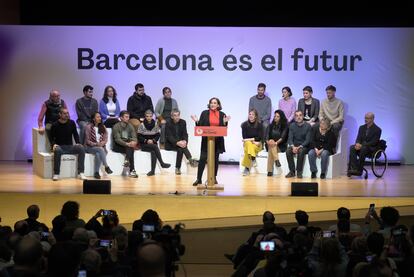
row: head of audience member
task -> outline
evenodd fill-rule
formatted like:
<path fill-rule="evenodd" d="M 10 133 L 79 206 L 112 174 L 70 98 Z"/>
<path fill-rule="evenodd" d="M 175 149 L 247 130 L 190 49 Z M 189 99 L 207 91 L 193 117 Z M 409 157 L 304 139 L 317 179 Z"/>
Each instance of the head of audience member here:
<path fill-rule="evenodd" d="M 275 217 L 273 213 L 269 211 L 265 211 L 262 217 L 263 226 L 263 230 L 267 233 L 271 232 L 274 229 L 275 225 Z"/>
<path fill-rule="evenodd" d="M 68 241 L 69 242 L 60 242 L 52 246 L 48 258 L 48 276 L 76 277 L 79 269 L 81 252 L 78 245 L 76 243 Z"/>
<path fill-rule="evenodd" d="M 300 125 L 301 124 L 304 122 L 304 116 L 302 111 L 298 110 L 296 112 L 295 110 L 295 114 L 294 118 L 296 123 Z"/>
<path fill-rule="evenodd" d="M 209 100 L 208 108 L 211 110 L 216 111 L 216 110 L 219 111 L 222 109 L 221 103 L 219 99 L 215 97 L 214 97 Z"/>
<path fill-rule="evenodd" d="M 367 246 L 369 251 L 379 257 L 381 254 L 382 253 L 385 240 L 383 235 L 379 233 L 376 232 L 370 233 L 367 238 Z"/>
<path fill-rule="evenodd" d="M 78 219 L 79 215 L 79 203 L 78 203 L 74 201 L 68 201 L 64 203 L 64 204 L 61 211 L 61 215 L 65 216 L 67 221 L 72 221 Z"/>
<path fill-rule="evenodd" d="M 143 96 L 145 93 L 144 85 L 141 83 L 137 83 L 135 86 L 135 93 L 139 96 Z"/>
<path fill-rule="evenodd" d="M 410 228 L 409 233 L 408 235 L 410 240 L 413 246 L 414 244 L 414 226 L 413 224 Z"/>
<path fill-rule="evenodd" d="M 399 219 L 399 214 L 398 210 L 393 207 L 387 206 L 389 207 L 383 207 L 380 212 L 380 218 L 381 218 L 384 225 L 384 227 L 394 227 L 397 223 Z"/>
<path fill-rule="evenodd" d="M 287 87 L 283 87 L 282 90 L 282 98 L 286 100 L 287 100 L 292 96 L 292 92 L 290 87 L 286 86 Z"/>
<path fill-rule="evenodd" d="M 141 276 L 152 277 L 165 276 L 166 262 L 166 255 L 164 250 L 159 244 L 154 241 L 147 241 L 140 246 L 137 251 L 137 256 L 138 270 Z"/>
<path fill-rule="evenodd" d="M 274 112 L 274 116 L 273 121 L 275 124 L 280 124 L 283 128 L 287 126 L 287 119 L 284 112 L 281 110 L 277 110 Z"/>
<path fill-rule="evenodd" d="M 330 128 L 331 127 L 330 122 L 328 119 L 323 119 L 320 121 L 319 128 L 321 133 L 323 133 L 327 132 Z"/>
<path fill-rule="evenodd" d="M 361 236 L 354 238 L 351 244 L 351 247 L 352 253 L 357 254 L 359 254 L 363 256 L 368 252 L 367 240 L 366 237 L 362 236 Z"/>
<path fill-rule="evenodd" d="M 336 87 L 332 85 L 328 85 L 330 86 L 327 86 L 326 91 L 327 97 L 329 100 L 333 100 L 335 97 L 336 91 Z"/>
<path fill-rule="evenodd" d="M 128 123 L 130 118 L 130 115 L 128 111 L 124 110 L 123 109 L 120 113 L 120 118 L 121 122 Z"/>
<path fill-rule="evenodd" d="M 175 123 L 179 122 L 180 118 L 180 111 L 177 109 L 173 109 L 171 112 L 171 118 Z"/>
<path fill-rule="evenodd" d="M 163 95 L 165 99 L 170 99 L 172 95 L 172 92 L 170 88 L 168 87 L 164 87 L 162 91 Z"/>
<path fill-rule="evenodd" d="M 39 218 L 40 209 L 39 206 L 35 205 L 31 205 L 27 208 L 27 212 L 28 218 L 36 220 Z"/>
<path fill-rule="evenodd" d="M 155 229 L 156 230 L 160 230 L 162 226 L 162 222 L 158 214 L 155 210 L 149 209 L 145 211 L 141 217 L 141 220 L 143 224 L 148 225 L 154 225 Z"/>
<path fill-rule="evenodd" d="M 338 240 L 334 238 L 322 238 L 321 240 L 320 247 L 320 251 L 319 255 L 320 257 L 320 261 L 323 265 L 324 270 L 332 270 L 336 267 L 334 266 L 338 264 L 341 262 L 340 247 L 340 245 Z M 335 276 L 334 272 L 327 272 L 325 271 L 323 275 L 320 276 Z"/>
<path fill-rule="evenodd" d="M 83 91 L 85 98 L 91 99 L 93 96 L 93 87 L 89 85 L 85 85 L 87 86 L 84 86 Z"/>
<path fill-rule="evenodd" d="M 375 116 L 374 113 L 370 112 L 368 112 L 365 114 L 364 121 L 365 119 L 365 124 L 369 127 L 370 127 L 374 124 L 374 120 Z"/>
<path fill-rule="evenodd" d="M 54 90 L 51 91 L 49 96 L 49 100 L 54 103 L 56 104 L 60 103 L 60 93 L 59 91 L 54 89 Z"/>
<path fill-rule="evenodd" d="M 408 236 L 407 238 L 408 228 L 404 225 L 399 225 L 395 227 L 391 230 L 391 231 L 390 243 L 389 256 L 400 257 L 407 257 L 412 255 L 412 246 L 410 242 Z"/>
<path fill-rule="evenodd" d="M 87 272 L 87 276 L 99 276 L 100 269 L 102 264 L 102 260 L 101 256 L 96 250 L 92 249 L 87 249 L 86 251 L 82 252 L 81 257 L 81 268 L 84 268 Z"/>
<path fill-rule="evenodd" d="M 89 236 L 87 230 L 84 228 L 76 228 L 73 233 L 72 238 L 73 241 L 81 244 L 88 245 L 89 243 Z"/>
<path fill-rule="evenodd" d="M 248 116 L 248 120 L 249 122 L 254 124 L 256 127 L 257 125 L 260 121 L 260 119 L 258 113 L 256 109 L 251 109 L 249 112 Z"/>
<path fill-rule="evenodd" d="M 147 122 L 151 122 L 153 119 L 153 112 L 150 110 L 146 110 L 145 113 L 145 119 Z"/>
<path fill-rule="evenodd" d="M 308 221 L 309 217 L 307 213 L 306 212 L 301 210 L 297 210 L 295 213 L 295 218 L 299 226 L 306 226 L 308 225 Z"/>
<path fill-rule="evenodd" d="M 119 251 L 123 251 L 128 248 L 128 233 L 127 229 L 123 226 L 121 225 L 117 225 L 112 229 L 112 233 L 114 238 L 117 242 L 118 249 Z"/>
<path fill-rule="evenodd" d="M 23 270 L 27 272 L 37 273 L 41 271 L 43 263 L 43 258 L 42 247 L 39 240 L 29 236 L 25 236 L 27 237 L 22 238 L 16 246 L 13 258 L 15 264 L 14 268 L 17 270 Z"/>
<path fill-rule="evenodd" d="M 9 237 L 10 237 L 13 232 L 12 228 L 9 226 L 1 226 L 0 229 L 0 241 L 7 241 Z"/>
<path fill-rule="evenodd" d="M 313 91 L 311 86 L 305 86 L 303 89 L 303 96 L 305 100 L 310 100 L 308 99 L 312 98 Z"/>
<path fill-rule="evenodd" d="M 7 244 L 10 248 L 13 252 L 14 251 L 22 238 L 23 237 L 16 233 L 12 233 L 8 238 L 7 240 Z"/>
<path fill-rule="evenodd" d="M 266 86 L 264 83 L 259 83 L 257 89 L 257 95 L 259 98 L 263 98 L 265 96 Z"/>
<path fill-rule="evenodd" d="M 344 207 L 340 207 L 337 211 L 337 218 L 338 220 L 343 219 L 345 219 L 350 220 L 351 214 L 350 215 L 350 210 Z"/>
<path fill-rule="evenodd" d="M 106 229 L 111 229 L 111 230 L 116 226 L 118 226 L 119 222 L 119 218 L 117 213 L 115 210 L 111 210 L 111 213 L 107 215 L 104 215 L 102 218 L 103 227 Z"/>
<path fill-rule="evenodd" d="M 29 227 L 28 222 L 24 220 L 19 220 L 21 221 L 17 221 L 14 225 L 14 232 L 20 234 L 18 235 L 23 236 L 29 233 Z"/>
<path fill-rule="evenodd" d="M 63 123 L 67 122 L 69 119 L 70 118 L 68 109 L 64 108 L 61 108 L 59 112 L 59 121 Z"/>
<path fill-rule="evenodd" d="M 115 104 L 117 100 L 117 94 L 116 90 L 113 86 L 109 85 L 105 87 L 103 97 L 104 102 L 107 103 L 109 102 L 109 98 L 111 98 Z"/>
<path fill-rule="evenodd" d="M 337 231 L 339 234 L 348 233 L 350 232 L 350 220 L 346 219 L 339 219 L 337 223 Z"/>

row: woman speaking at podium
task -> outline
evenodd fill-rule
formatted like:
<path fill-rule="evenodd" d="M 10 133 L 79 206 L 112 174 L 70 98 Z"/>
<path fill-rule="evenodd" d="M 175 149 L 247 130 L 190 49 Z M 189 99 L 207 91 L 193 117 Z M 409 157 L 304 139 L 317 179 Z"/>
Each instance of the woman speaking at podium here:
<path fill-rule="evenodd" d="M 226 115 L 221 111 L 222 107 L 219 98 L 214 97 L 209 100 L 209 104 L 207 106 L 208 109 L 202 112 L 199 119 L 194 115 L 191 116 L 197 126 L 226 126 L 231 117 Z M 197 186 L 198 184 L 202 184 L 202 177 L 203 173 L 207 160 L 207 137 L 203 136 L 201 144 L 201 150 L 197 174 L 197 180 L 193 184 L 193 186 Z M 217 177 L 218 167 L 219 154 L 225 152 L 224 137 L 215 137 L 215 177 Z M 215 179 L 215 184 L 217 184 L 217 179 Z"/>

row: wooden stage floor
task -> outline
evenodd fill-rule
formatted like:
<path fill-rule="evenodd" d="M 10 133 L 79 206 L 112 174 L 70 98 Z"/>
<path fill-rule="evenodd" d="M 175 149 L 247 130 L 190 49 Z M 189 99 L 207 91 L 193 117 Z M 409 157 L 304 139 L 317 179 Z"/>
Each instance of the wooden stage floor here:
<path fill-rule="evenodd" d="M 190 168 L 188 173 L 179 176 L 169 173 L 163 173 L 150 177 L 142 175 L 137 179 L 119 176 L 104 177 L 111 179 L 112 195 L 82 195 L 82 180 L 74 179 L 62 179 L 58 181 L 46 180 L 33 174 L 31 164 L 24 162 L 0 162 L 0 215 L 4 222 L 12 222 L 16 219 L 24 219 L 26 207 L 34 202 L 40 205 L 44 222 L 50 222 L 54 215 L 58 214 L 62 204 L 68 200 L 77 200 L 81 205 L 81 216 L 86 219 L 94 215 L 99 208 L 112 208 L 117 210 L 120 215 L 120 221 L 127 224 L 138 218 L 148 208 L 156 209 L 165 221 L 180 221 L 193 220 L 193 227 L 204 226 L 200 221 L 217 220 L 216 224 L 209 221 L 208 226 L 232 226 L 236 223 L 242 225 L 246 223 L 248 218 L 261 215 L 267 209 L 275 213 L 289 215 L 287 221 L 293 221 L 292 213 L 299 208 L 314 213 L 335 211 L 339 206 L 345 206 L 351 209 L 365 209 L 372 201 L 379 207 L 387 205 L 398 206 L 414 206 L 414 166 L 389 166 L 384 178 L 378 179 L 371 173 L 368 179 L 342 177 L 324 180 L 307 178 L 299 179 L 287 179 L 283 176 L 266 177 L 266 175 L 254 174 L 247 177 L 242 176 L 237 165 L 220 165 L 218 180 L 224 186 L 224 190 L 211 192 L 197 189 L 191 185 L 195 179 L 196 169 Z M 290 197 L 290 185 L 292 181 L 299 182 L 315 181 L 319 183 L 319 197 Z M 239 219 L 228 223 L 227 218 Z M 6 212 L 10 215 L 9 219 L 5 216 Z"/>

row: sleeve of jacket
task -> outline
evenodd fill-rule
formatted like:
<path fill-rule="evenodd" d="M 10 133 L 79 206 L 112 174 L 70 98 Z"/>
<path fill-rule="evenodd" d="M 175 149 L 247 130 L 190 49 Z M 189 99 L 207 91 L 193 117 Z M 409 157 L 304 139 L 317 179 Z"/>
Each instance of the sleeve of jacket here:
<path fill-rule="evenodd" d="M 135 108 L 133 98 L 135 96 L 130 96 L 127 102 L 127 110 L 130 114 L 132 119 L 133 118 L 139 119 L 138 115 L 135 111 Z"/>
<path fill-rule="evenodd" d="M 183 137 L 186 142 L 188 142 L 188 138 L 187 125 L 185 120 L 182 120 L 183 133 Z"/>
<path fill-rule="evenodd" d="M 102 119 L 102 121 L 106 121 L 107 117 L 108 119 L 109 113 L 105 102 L 101 99 L 99 103 L 99 111 L 101 115 Z"/>
<path fill-rule="evenodd" d="M 161 101 L 163 101 L 163 99 L 159 99 L 156 104 L 154 112 L 155 112 L 155 115 L 157 119 L 162 113 L 161 106 Z"/>
<path fill-rule="evenodd" d="M 259 135 L 254 138 L 256 142 L 258 142 L 262 141 L 263 137 L 263 124 L 261 123 L 259 123 L 257 128 L 259 129 Z"/>
<path fill-rule="evenodd" d="M 119 117 L 120 115 L 120 108 L 119 99 L 117 99 L 116 103 L 116 107 L 115 116 Z"/>
<path fill-rule="evenodd" d="M 173 129 L 174 128 L 173 124 L 170 120 L 166 122 L 165 132 L 166 140 L 173 145 L 177 145 L 176 144 L 178 140 L 178 139 L 175 135 L 175 133 Z"/>
<path fill-rule="evenodd" d="M 72 130 L 72 134 L 77 145 L 78 144 L 80 143 L 79 135 L 77 130 L 76 125 L 74 122 L 74 121 L 71 120 Z"/>
<path fill-rule="evenodd" d="M 320 104 L 319 100 L 314 98 L 313 101 L 315 104 L 315 111 L 314 115 L 311 120 L 312 122 L 316 122 L 318 120 L 320 109 Z"/>
<path fill-rule="evenodd" d="M 85 134 L 84 144 L 91 147 L 95 146 L 98 144 L 95 142 L 91 141 L 91 137 L 90 135 L 92 127 L 93 129 L 92 124 L 87 124 L 89 125 L 86 125 L 84 134 Z"/>
<path fill-rule="evenodd" d="M 374 133 L 371 137 L 370 140 L 365 143 L 364 146 L 368 146 L 369 147 L 377 145 L 380 139 L 382 131 L 380 128 L 375 126 Z"/>
<path fill-rule="evenodd" d="M 98 143 L 101 144 L 102 147 L 106 145 L 108 141 L 108 130 L 107 132 L 106 127 L 104 127 L 105 129 L 105 133 L 103 134 L 102 135 L 101 141 Z"/>
<path fill-rule="evenodd" d="M 121 128 L 120 124 L 122 123 L 116 123 L 112 129 L 112 136 L 114 141 L 118 144 L 122 146 L 126 146 L 127 145 L 125 141 L 122 140 L 121 133 Z"/>
<path fill-rule="evenodd" d="M 362 143 L 364 139 L 365 125 L 362 125 L 361 127 L 360 125 L 357 136 L 355 143 L 357 143 L 362 144 Z"/>

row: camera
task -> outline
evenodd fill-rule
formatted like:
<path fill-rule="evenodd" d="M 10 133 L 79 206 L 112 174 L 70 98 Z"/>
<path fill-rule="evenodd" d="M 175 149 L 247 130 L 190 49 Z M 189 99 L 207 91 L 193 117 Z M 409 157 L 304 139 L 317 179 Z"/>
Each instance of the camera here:
<path fill-rule="evenodd" d="M 99 240 L 99 243 L 98 244 L 100 247 L 109 248 L 112 246 L 112 241 L 110 240 Z"/>
<path fill-rule="evenodd" d="M 102 213 L 103 217 L 104 216 L 112 215 L 113 214 L 111 210 L 103 210 Z"/>
<path fill-rule="evenodd" d="M 263 251 L 274 251 L 275 249 L 275 242 L 273 241 L 261 241 L 260 244 L 260 250 Z"/>
<path fill-rule="evenodd" d="M 407 232 L 405 229 L 401 228 L 395 228 L 397 229 L 393 229 L 392 232 L 392 236 L 401 236 L 401 235 L 405 236 Z"/>
<path fill-rule="evenodd" d="M 329 238 L 334 237 L 334 232 L 332 231 L 323 231 L 323 235 L 321 235 L 325 238 Z"/>
<path fill-rule="evenodd" d="M 372 255 L 367 255 L 366 257 L 366 261 L 369 263 L 372 261 L 373 257 Z"/>
<path fill-rule="evenodd" d="M 80 277 L 87 277 L 87 271 L 85 270 L 80 270 L 79 269 L 78 274 L 77 276 Z"/>

